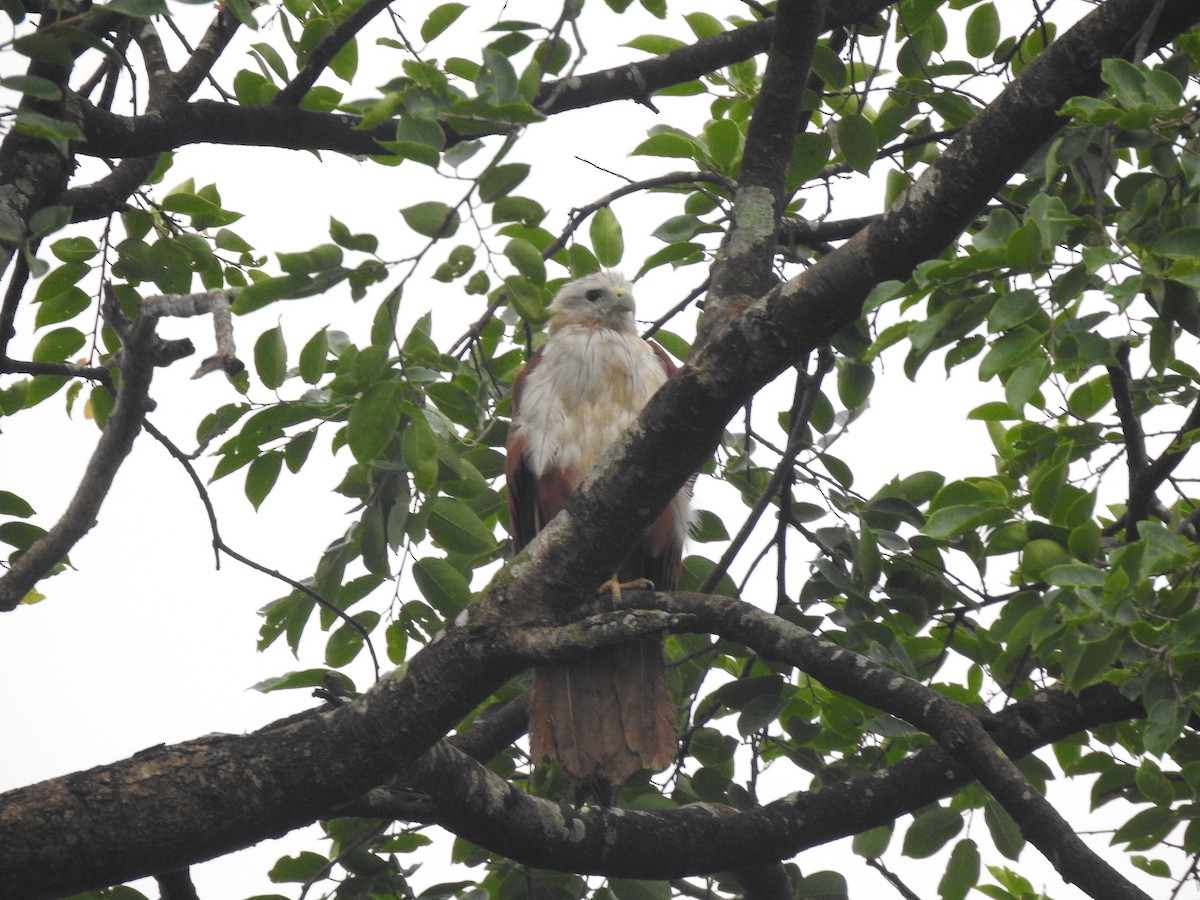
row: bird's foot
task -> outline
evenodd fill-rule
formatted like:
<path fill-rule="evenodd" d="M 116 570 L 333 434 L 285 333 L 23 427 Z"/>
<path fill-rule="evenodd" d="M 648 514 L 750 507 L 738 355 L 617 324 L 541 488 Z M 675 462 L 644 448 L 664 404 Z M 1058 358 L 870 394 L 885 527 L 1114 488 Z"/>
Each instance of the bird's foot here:
<path fill-rule="evenodd" d="M 614 577 L 602 584 L 597 590 L 597 594 L 608 592 L 614 602 L 620 599 L 623 590 L 652 590 L 656 588 L 652 580 L 645 578 L 640 578 L 625 582 L 621 582 L 618 578 Z"/>

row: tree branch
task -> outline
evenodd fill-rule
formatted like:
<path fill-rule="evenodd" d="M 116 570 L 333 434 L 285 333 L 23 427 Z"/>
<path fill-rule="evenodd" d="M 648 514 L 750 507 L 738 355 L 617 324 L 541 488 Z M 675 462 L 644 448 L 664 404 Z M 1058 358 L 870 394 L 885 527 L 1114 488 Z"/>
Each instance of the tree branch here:
<path fill-rule="evenodd" d="M 193 352 L 191 341 L 164 341 L 154 331 L 160 313 L 148 312 L 133 323 L 119 324 L 114 317 L 120 314 L 115 299 L 106 302 L 108 321 L 122 337 L 119 384 L 115 404 L 75 494 L 64 513 L 50 530 L 40 537 L 12 563 L 0 580 L 0 611 L 12 611 L 34 586 L 96 523 L 96 518 L 116 475 L 141 428 L 144 414 L 154 406 L 148 395 L 155 367 L 167 365 Z"/>
<path fill-rule="evenodd" d="M 373 19 L 390 5 L 391 0 L 368 0 L 344 19 L 313 49 L 304 65 L 292 80 L 282 88 L 271 103 L 278 106 L 294 106 L 301 101 L 340 50 L 350 41 Z"/>
<path fill-rule="evenodd" d="M 772 287 L 775 280 L 772 267 L 777 245 L 778 222 L 785 204 L 787 170 L 801 117 L 801 107 L 816 42 L 824 26 L 825 0 L 782 0 L 778 6 L 763 84 L 747 134 L 739 182 L 732 215 L 735 225 L 728 233 L 712 267 L 710 290 L 698 341 L 701 345 L 722 317 L 737 314 L 751 298 L 759 297 Z"/>
<path fill-rule="evenodd" d="M 756 810 L 735 813 L 705 803 L 659 812 L 612 811 L 590 807 L 578 809 L 532 797 L 443 743 L 424 755 L 414 771 L 414 783 L 430 796 L 432 820 L 475 843 L 527 865 L 622 877 L 662 879 L 721 871 L 790 857 L 803 850 L 889 822 L 900 815 L 949 795 L 970 781 L 972 772 L 941 747 L 929 747 L 881 771 L 787 796 Z M 657 595 L 630 592 L 627 603 L 650 603 L 677 617 L 676 630 L 688 631 L 698 626 L 750 647 L 765 657 L 820 668 L 830 680 L 849 682 L 856 690 L 866 669 L 878 680 L 876 697 L 894 693 L 887 681 L 904 678 L 740 601 L 691 594 Z M 1014 758 L 1082 729 L 1143 714 L 1140 705 L 1121 696 L 1113 685 L 1101 685 L 1075 697 L 1058 688 L 1039 692 L 986 719 L 988 738 Z M 615 619 L 611 613 L 564 628 L 535 630 L 529 644 L 546 654 L 550 642 L 567 655 L 576 653 L 576 641 L 597 639 L 596 621 Z M 388 799 L 378 796 L 373 815 L 389 814 Z M 411 812 L 411 807 L 399 799 L 392 811 Z M 1122 896 L 1107 890 L 1095 896 Z M 616 629 L 605 637 L 620 639 Z"/>
<path fill-rule="evenodd" d="M 395 122 L 386 122 L 369 132 L 356 128 L 359 118 L 340 114 L 311 112 L 279 104 L 266 107 L 246 107 L 202 99 L 172 108 L 170 117 L 151 113 L 134 117 L 115 115 L 76 97 L 72 99 L 87 139 L 76 152 L 103 157 L 131 157 L 166 151 L 197 142 L 312 150 L 329 150 L 351 154 L 376 155 L 388 153 L 376 141 L 395 139 Z M 700 40 L 694 44 L 642 62 L 543 84 L 533 104 L 547 115 L 628 99 L 642 100 L 658 89 L 690 81 L 730 64 L 740 62 L 767 49 L 775 20 L 771 19 Z M 826 28 L 869 21 L 877 12 L 891 4 L 882 0 L 837 0 L 826 15 Z M 447 147 L 465 138 L 446 126 Z M 178 75 L 190 84 L 196 79 L 187 65 Z M 481 131 L 470 138 L 494 132 Z"/>

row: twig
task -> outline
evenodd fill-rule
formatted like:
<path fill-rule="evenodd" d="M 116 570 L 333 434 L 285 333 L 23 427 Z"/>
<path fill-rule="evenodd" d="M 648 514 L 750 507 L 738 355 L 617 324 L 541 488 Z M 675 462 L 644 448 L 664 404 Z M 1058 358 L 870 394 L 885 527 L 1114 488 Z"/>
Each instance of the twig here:
<path fill-rule="evenodd" d="M 217 569 L 220 567 L 220 554 L 224 554 L 248 567 L 278 580 L 313 600 L 316 604 L 328 611 L 361 636 L 372 660 L 376 680 L 380 678 L 381 668 L 378 657 L 369 634 L 363 625 L 333 603 L 306 585 L 255 561 L 234 550 L 221 537 L 214 506 L 204 485 L 188 456 L 169 438 L 147 420 L 144 424 L 146 431 L 166 449 L 183 467 L 194 485 L 208 517 Z"/>
<path fill-rule="evenodd" d="M 543 258 L 548 258 L 565 247 L 570 237 L 586 219 L 602 208 L 609 206 L 616 200 L 636 192 L 680 184 L 711 183 L 730 190 L 735 185 L 726 177 L 718 173 L 699 172 L 676 172 L 637 182 L 632 182 L 585 206 L 571 211 L 567 228 L 543 252 Z"/>
<path fill-rule="evenodd" d="M 709 593 L 715 588 L 747 541 L 767 507 L 776 499 L 781 487 L 787 478 L 798 455 L 809 444 L 803 437 L 824 377 L 831 370 L 834 361 L 833 352 L 826 349 L 819 355 L 817 369 L 811 376 L 800 375 L 809 381 L 805 388 L 805 396 L 793 424 L 783 456 L 773 472 L 770 480 L 759 496 L 737 535 L 730 543 L 720 560 L 697 590 L 702 593 Z"/>
<path fill-rule="evenodd" d="M 898 876 L 885 866 L 882 862 L 877 859 L 867 858 L 866 864 L 880 873 L 896 890 L 905 900 L 922 900 L 922 898 L 905 885 Z"/>

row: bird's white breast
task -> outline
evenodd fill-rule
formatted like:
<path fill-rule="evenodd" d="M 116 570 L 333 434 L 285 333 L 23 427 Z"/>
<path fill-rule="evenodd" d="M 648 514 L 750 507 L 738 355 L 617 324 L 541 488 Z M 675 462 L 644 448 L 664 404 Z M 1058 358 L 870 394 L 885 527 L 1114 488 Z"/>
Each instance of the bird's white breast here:
<path fill-rule="evenodd" d="M 571 325 L 559 329 L 545 345 L 540 362 L 526 377 L 521 398 L 519 423 L 526 442 L 525 452 L 532 471 L 540 475 L 553 466 L 570 472 L 572 488 L 581 483 L 606 450 L 633 423 L 643 407 L 668 377 L 650 345 L 635 333 L 610 329 Z"/>

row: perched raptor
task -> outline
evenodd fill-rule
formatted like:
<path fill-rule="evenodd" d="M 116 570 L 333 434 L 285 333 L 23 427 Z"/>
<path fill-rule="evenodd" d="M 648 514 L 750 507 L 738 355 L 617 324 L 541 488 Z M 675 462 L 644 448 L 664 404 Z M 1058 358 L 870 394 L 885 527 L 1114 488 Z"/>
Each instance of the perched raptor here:
<path fill-rule="evenodd" d="M 618 273 L 598 272 L 566 284 L 553 299 L 548 337 L 515 380 L 506 470 L 511 530 L 516 550 L 522 548 L 566 503 L 568 497 L 676 369 L 661 347 L 640 337 L 635 328 L 632 286 Z M 639 769 L 662 770 L 676 756 L 675 709 L 668 688 L 660 638 L 647 638 L 598 651 L 586 660 L 535 669 L 530 714 L 530 741 L 534 761 L 551 758 L 582 788 L 603 798 Z M 684 489 L 648 529 L 615 574 L 618 583 L 647 578 L 661 591 L 677 586 L 688 515 L 689 491 Z"/>

